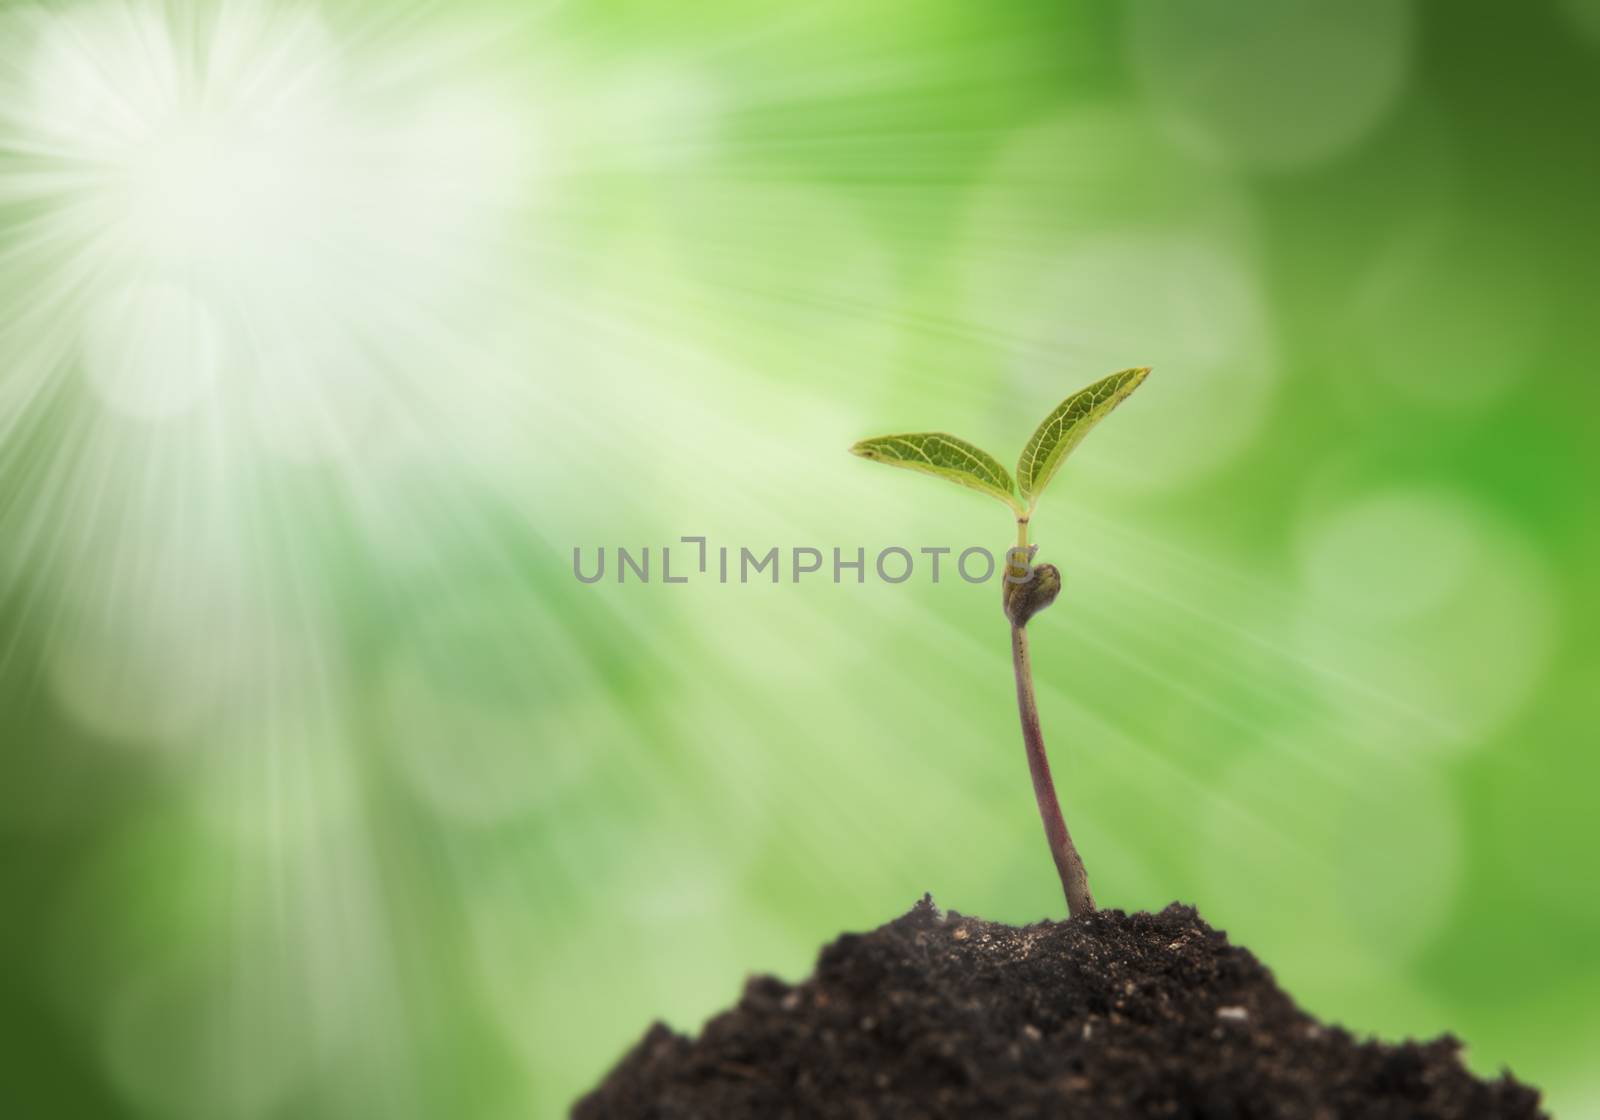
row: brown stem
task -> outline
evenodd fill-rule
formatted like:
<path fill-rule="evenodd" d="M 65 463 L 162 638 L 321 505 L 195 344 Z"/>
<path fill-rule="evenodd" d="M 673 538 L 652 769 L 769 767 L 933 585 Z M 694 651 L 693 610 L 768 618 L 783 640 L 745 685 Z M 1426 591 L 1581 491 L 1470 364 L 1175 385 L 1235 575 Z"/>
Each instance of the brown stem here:
<path fill-rule="evenodd" d="M 1051 851 L 1065 895 L 1069 913 L 1073 917 L 1092 912 L 1095 908 L 1083 862 L 1074 845 L 1060 809 L 1043 740 L 1034 690 L 1028 644 L 1025 626 L 1013 623 L 1012 628 L 1012 645 L 1019 711 L 1024 741 L 1037 804 Z"/>

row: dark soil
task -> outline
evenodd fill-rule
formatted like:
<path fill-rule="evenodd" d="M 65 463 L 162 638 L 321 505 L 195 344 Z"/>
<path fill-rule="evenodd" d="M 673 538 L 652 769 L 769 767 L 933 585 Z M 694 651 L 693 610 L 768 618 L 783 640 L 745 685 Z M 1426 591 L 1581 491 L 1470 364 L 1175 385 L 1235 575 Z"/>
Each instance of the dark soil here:
<path fill-rule="evenodd" d="M 574 1106 L 576 1120 L 723 1120 L 797 1118 L 1182 1118 L 1186 1120 L 1486 1120 L 1541 1117 L 1537 1093 L 1508 1076 L 1484 1082 L 1463 1069 L 1454 1038 L 1394 1045 L 1359 1040 L 1300 1011 L 1262 964 L 1184 906 L 1174 905 L 1159 914 L 1101 911 L 1080 919 L 1018 928 L 939 911 L 926 898 L 908 914 L 868 934 L 845 934 L 823 951 L 814 976 L 795 987 L 770 977 L 751 978 L 737 1007 L 712 1019 L 697 1040 L 655 1024 L 595 1091 Z"/>

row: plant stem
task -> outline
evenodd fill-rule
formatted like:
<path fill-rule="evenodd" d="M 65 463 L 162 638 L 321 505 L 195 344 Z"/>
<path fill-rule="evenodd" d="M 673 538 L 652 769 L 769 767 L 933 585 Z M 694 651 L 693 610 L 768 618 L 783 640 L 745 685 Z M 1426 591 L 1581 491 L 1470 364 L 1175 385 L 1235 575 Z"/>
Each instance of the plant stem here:
<path fill-rule="evenodd" d="M 1084 865 L 1067 828 L 1055 789 L 1041 731 L 1025 625 L 1012 624 L 1012 647 L 1020 721 L 1037 805 L 1051 852 L 1064 892 L 1070 916 L 1074 917 L 1094 911 L 1095 907 Z M 1019 548 L 1027 548 L 1027 521 L 1019 519 Z"/>

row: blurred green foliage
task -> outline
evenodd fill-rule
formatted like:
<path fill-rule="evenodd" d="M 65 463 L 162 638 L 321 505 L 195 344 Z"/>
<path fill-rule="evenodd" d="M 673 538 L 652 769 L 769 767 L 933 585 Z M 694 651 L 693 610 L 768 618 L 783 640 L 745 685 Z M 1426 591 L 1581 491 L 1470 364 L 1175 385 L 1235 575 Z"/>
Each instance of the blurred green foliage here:
<path fill-rule="evenodd" d="M 1600 674 L 1596 288 L 1600 8 L 1588 0 L 1515 7 L 1478 2 L 933 3 L 461 5 L 81 2 L 0 10 L 0 922 L 0 1109 L 8 1115 L 233 1119 L 557 1115 L 658 1016 L 686 1029 L 733 1000 L 747 971 L 803 975 L 824 940 L 889 919 L 921 895 L 997 920 L 1059 916 L 1060 898 L 1029 800 L 997 589 L 943 581 L 580 585 L 574 547 L 747 546 L 1005 548 L 1012 528 L 991 503 L 875 473 L 841 452 L 862 432 L 951 427 L 982 446 L 1008 446 L 1069 390 L 1119 368 L 1153 364 L 1150 382 L 1061 472 L 1036 541 L 1066 579 L 1059 606 L 1033 627 L 1042 715 L 1066 809 L 1102 905 L 1157 908 L 1180 897 L 1260 954 L 1311 1011 L 1383 1035 L 1458 1033 L 1474 1066 L 1540 1083 L 1561 1117 L 1600 1116 L 1600 904 L 1593 891 Z"/>

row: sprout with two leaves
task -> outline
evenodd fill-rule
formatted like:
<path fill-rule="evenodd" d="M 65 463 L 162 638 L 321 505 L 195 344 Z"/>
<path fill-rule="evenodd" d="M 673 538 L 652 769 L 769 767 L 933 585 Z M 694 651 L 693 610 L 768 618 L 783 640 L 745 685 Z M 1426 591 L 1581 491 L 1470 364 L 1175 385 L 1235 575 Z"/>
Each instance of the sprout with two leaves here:
<path fill-rule="evenodd" d="M 1029 545 L 1029 524 L 1039 497 L 1065 459 L 1094 426 L 1141 385 L 1150 369 L 1142 366 L 1113 374 L 1069 396 L 1045 419 L 1026 444 L 1018 463 L 1016 481 L 994 457 L 956 436 L 935 432 L 888 435 L 862 440 L 851 448 L 854 455 L 944 478 L 995 497 L 1011 508 L 1017 523 L 1017 545 L 1008 551 L 1003 591 L 1003 609 L 1011 624 L 1013 660 L 1022 731 L 1037 804 L 1071 916 L 1094 910 L 1085 868 L 1063 819 L 1042 738 L 1025 627 L 1032 616 L 1052 604 L 1061 589 L 1061 576 L 1055 565 L 1030 563 L 1036 546 Z"/>

